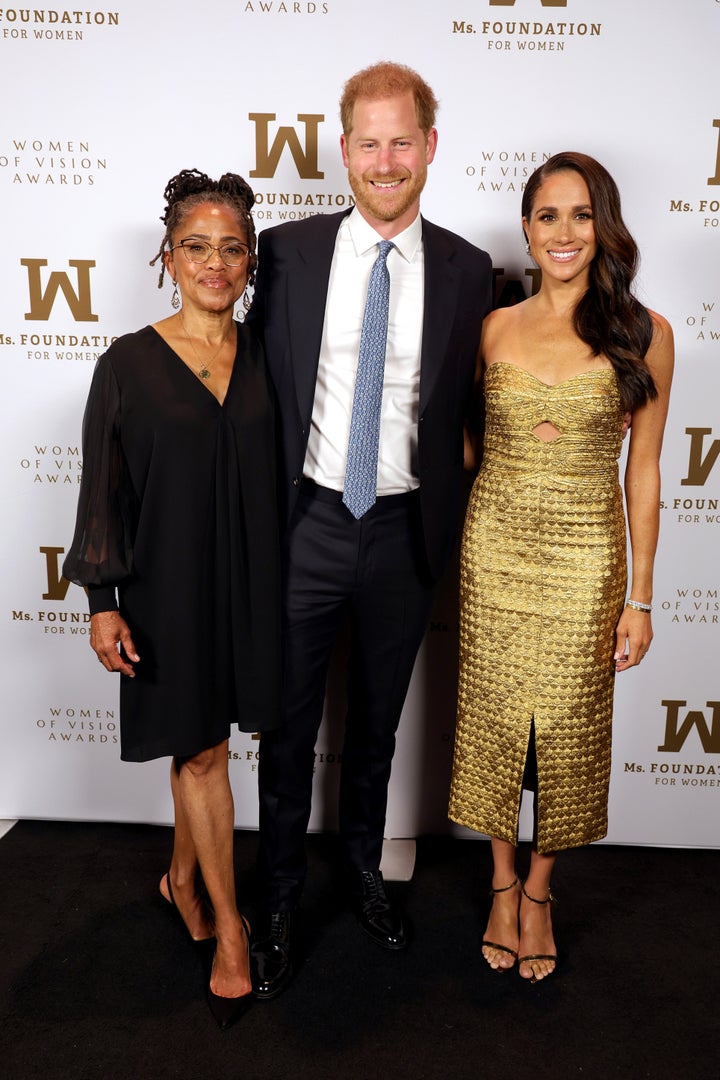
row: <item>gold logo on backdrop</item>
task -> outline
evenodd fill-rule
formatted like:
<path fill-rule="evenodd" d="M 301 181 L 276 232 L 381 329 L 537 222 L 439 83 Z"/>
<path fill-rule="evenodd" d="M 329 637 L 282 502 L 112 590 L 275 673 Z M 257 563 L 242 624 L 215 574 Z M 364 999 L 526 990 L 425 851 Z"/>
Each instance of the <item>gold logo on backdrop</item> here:
<path fill-rule="evenodd" d="M 527 295 L 521 281 L 515 278 L 506 278 L 500 286 L 500 280 L 505 276 L 505 269 L 501 267 L 493 267 L 494 289 L 494 300 L 493 307 L 498 308 L 512 306 L 527 299 Z M 525 270 L 525 276 L 530 279 L 531 297 L 539 292 L 541 281 L 541 271 L 537 268 L 530 268 Z"/>
<path fill-rule="evenodd" d="M 708 178 L 707 182 L 709 186 L 716 186 L 720 185 L 720 119 L 713 119 L 713 125 L 717 130 L 717 147 L 716 152 L 715 175 Z"/>
<path fill-rule="evenodd" d="M 704 228 L 715 229 L 720 228 L 720 198 L 705 198 L 695 199 L 691 196 L 684 198 L 675 198 L 670 200 L 669 211 L 675 213 L 692 213 L 696 211 L 701 215 L 705 215 L 702 220 Z M 712 125 L 717 131 L 716 139 L 715 174 L 707 178 L 707 186 L 720 186 L 720 118 L 712 119 Z"/>
<path fill-rule="evenodd" d="M 709 701 L 705 703 L 712 711 L 712 719 L 709 726 L 703 710 L 691 710 L 686 713 L 684 720 L 680 720 L 680 708 L 687 705 L 687 701 L 675 700 L 663 700 L 662 704 L 667 710 L 664 743 L 658 747 L 658 751 L 673 753 L 681 750 L 692 728 L 696 728 L 703 748 L 706 753 L 720 753 L 720 701 Z"/>
<path fill-rule="evenodd" d="M 720 439 L 715 439 L 708 448 L 707 452 L 703 457 L 705 436 L 712 436 L 712 428 L 685 428 L 686 433 L 690 436 L 691 442 L 687 476 L 681 480 L 681 485 L 688 486 L 703 486 L 706 481 L 720 454 Z"/>
<path fill-rule="evenodd" d="M 304 149 L 296 129 L 291 126 L 279 126 L 270 146 L 270 123 L 276 120 L 276 113 L 252 113 L 247 116 L 255 124 L 256 134 L 256 168 L 250 171 L 250 176 L 254 178 L 273 178 L 283 151 L 287 146 L 292 156 L 300 179 L 323 179 L 325 174 L 318 168 L 318 125 L 325 120 L 324 114 L 297 114 L 297 120 L 304 125 Z"/>
<path fill-rule="evenodd" d="M 30 301 L 30 311 L 24 314 L 25 320 L 45 321 L 49 318 L 59 290 L 62 292 L 75 320 L 79 322 L 97 322 L 99 317 L 92 312 L 92 305 L 90 283 L 90 269 L 96 266 L 95 260 L 68 260 L 69 265 L 77 270 L 77 292 L 73 287 L 68 274 L 56 270 L 51 272 L 44 293 L 41 278 L 41 268 L 47 266 L 47 259 L 20 259 L 21 265 L 27 266 Z"/>
<path fill-rule="evenodd" d="M 502 12 L 492 12 L 491 17 L 474 24 L 463 19 L 452 21 L 452 33 L 473 35 L 479 33 L 485 37 L 484 47 L 494 52 L 519 51 L 541 51 L 553 52 L 564 51 L 570 37 L 601 37 L 602 23 L 564 21 L 568 0 L 526 0 L 533 10 L 529 12 L 524 4 L 519 19 L 516 17 L 515 0 L 487 0 L 488 6 L 494 8 L 512 8 L 506 13 L 513 18 L 502 22 L 498 17 Z M 546 8 L 551 18 L 557 17 L 559 21 L 541 21 L 540 16 L 545 14 Z"/>
<path fill-rule="evenodd" d="M 48 587 L 46 592 L 42 594 L 43 600 L 64 601 L 71 582 L 60 573 L 59 555 L 64 554 L 64 548 L 48 546 L 39 548 L 40 553 L 45 555 L 47 582 Z"/>

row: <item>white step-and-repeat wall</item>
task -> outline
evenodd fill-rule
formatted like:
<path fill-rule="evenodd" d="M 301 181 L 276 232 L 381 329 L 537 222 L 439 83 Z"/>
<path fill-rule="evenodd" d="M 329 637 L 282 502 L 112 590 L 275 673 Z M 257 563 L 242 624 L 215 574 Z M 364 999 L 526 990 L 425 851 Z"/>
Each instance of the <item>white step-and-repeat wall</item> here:
<path fill-rule="evenodd" d="M 439 145 L 422 202 L 425 216 L 462 234 L 492 253 L 501 302 L 529 293 L 533 279 L 518 223 L 522 186 L 532 169 L 555 151 L 574 148 L 598 157 L 620 185 L 626 218 L 641 248 L 640 295 L 673 323 L 677 344 L 677 372 L 663 456 L 662 526 L 654 604 L 655 643 L 644 665 L 618 679 L 609 841 L 718 847 L 720 814 L 720 265 L 720 2 L 716 0 L 317 0 L 218 0 L 207 7 L 185 0 L 124 0 L 106 5 L 24 7 L 11 2 L 0 9 L 0 194 L 2 199 L 0 348 L 3 423 L 0 429 L 3 522 L 0 616 L 3 674 L 0 816 L 170 822 L 166 761 L 130 766 L 119 761 L 117 686 L 89 652 L 85 596 L 59 576 L 63 553 L 71 535 L 81 470 L 80 423 L 94 362 L 114 337 L 169 314 L 170 291 L 157 292 L 157 272 L 147 265 L 159 246 L 165 181 L 183 167 L 244 173 L 257 192 L 257 228 L 349 205 L 349 190 L 340 158 L 337 102 L 346 77 L 375 60 L 394 59 L 419 69 L 440 98 Z M 455 584 L 451 575 L 442 587 L 402 720 L 391 792 L 388 836 L 446 831 L 445 803 L 451 758 L 457 637 Z M 331 824 L 342 727 L 341 656 L 329 686 L 328 719 L 318 746 L 313 828 Z M 255 825 L 257 741 L 235 734 L 230 743 L 238 826 Z"/>

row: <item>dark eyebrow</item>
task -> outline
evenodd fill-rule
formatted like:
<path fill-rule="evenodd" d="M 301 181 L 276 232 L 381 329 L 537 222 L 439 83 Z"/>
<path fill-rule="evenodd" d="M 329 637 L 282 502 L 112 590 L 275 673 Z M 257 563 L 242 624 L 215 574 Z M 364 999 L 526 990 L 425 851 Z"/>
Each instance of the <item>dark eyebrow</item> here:
<path fill-rule="evenodd" d="M 210 243 L 210 238 L 209 234 L 192 233 L 183 239 L 195 239 L 204 240 Z M 222 243 L 236 241 L 246 244 L 246 241 L 234 234 L 220 238 Z"/>
<path fill-rule="evenodd" d="M 551 206 L 544 206 L 536 209 L 533 213 L 550 212 L 557 213 L 558 211 L 557 207 Z M 588 210 L 592 211 L 592 207 L 591 204 L 581 204 L 573 207 L 573 212 L 576 212 L 584 210 Z"/>

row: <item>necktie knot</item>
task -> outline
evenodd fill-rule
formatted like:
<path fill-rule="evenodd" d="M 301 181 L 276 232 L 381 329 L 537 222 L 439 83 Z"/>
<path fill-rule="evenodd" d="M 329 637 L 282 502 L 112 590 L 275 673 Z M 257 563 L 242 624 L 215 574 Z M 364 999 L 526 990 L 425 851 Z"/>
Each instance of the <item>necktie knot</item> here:
<path fill-rule="evenodd" d="M 386 260 L 390 250 L 395 246 L 392 241 L 385 240 L 381 240 L 378 245 L 379 249 L 378 259 Z"/>
<path fill-rule="evenodd" d="M 380 240 L 378 255 L 371 269 L 361 335 L 352 411 L 343 501 L 355 518 L 360 518 L 376 502 L 378 454 L 383 383 L 389 309 L 390 279 L 386 261 L 389 252 L 394 245 L 390 240 Z"/>

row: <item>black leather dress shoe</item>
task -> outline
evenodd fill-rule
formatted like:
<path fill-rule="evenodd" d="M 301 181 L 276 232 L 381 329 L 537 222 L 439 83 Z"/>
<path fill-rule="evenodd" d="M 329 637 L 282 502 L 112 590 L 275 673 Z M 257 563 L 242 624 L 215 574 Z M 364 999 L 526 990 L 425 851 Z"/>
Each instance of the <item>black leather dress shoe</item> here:
<path fill-rule="evenodd" d="M 284 990 L 292 978 L 293 972 L 291 945 L 291 912 L 278 912 L 270 914 L 270 924 L 268 936 L 252 944 L 250 961 L 253 991 L 256 998 L 262 1000 L 272 999 Z"/>
<path fill-rule="evenodd" d="M 357 874 L 358 902 L 358 916 L 360 924 L 365 931 L 376 943 L 384 948 L 397 951 L 406 948 L 409 940 L 408 928 L 399 909 L 386 896 L 382 873 L 378 871 L 365 871 Z"/>

